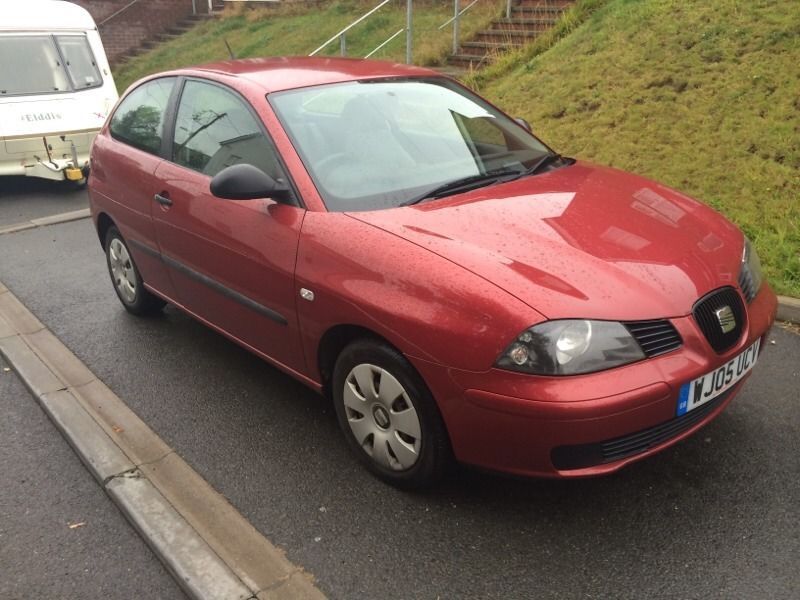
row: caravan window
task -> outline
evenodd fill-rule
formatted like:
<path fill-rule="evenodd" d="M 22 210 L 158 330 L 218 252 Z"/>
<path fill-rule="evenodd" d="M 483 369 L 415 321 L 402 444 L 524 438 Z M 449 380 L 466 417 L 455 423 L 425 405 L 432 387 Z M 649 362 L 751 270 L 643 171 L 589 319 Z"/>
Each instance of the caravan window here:
<path fill-rule="evenodd" d="M 40 36 L 0 36 L 0 96 L 53 93 L 70 91 L 71 88 L 58 51 L 51 36 L 44 35 Z"/>
<path fill-rule="evenodd" d="M 81 35 L 14 35 L 0 37 L 0 97 L 5 96 L 60 93 L 80 90 L 101 86 L 103 82 L 99 69 L 86 37 Z"/>
<path fill-rule="evenodd" d="M 102 85 L 102 79 L 94 57 L 85 36 L 61 36 L 56 36 L 56 41 L 60 49 L 74 89 L 79 90 Z"/>

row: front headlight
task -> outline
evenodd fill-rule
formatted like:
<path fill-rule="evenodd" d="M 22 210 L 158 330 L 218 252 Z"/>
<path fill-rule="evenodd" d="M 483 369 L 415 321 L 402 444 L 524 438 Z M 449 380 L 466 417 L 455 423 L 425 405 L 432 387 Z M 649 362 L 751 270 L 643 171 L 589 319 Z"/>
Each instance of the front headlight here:
<path fill-rule="evenodd" d="M 557 320 L 542 323 L 523 331 L 498 358 L 496 366 L 505 369 L 541 375 L 570 375 L 600 371 L 644 359 L 645 355 L 639 345 L 626 328 L 620 322 L 581 320 Z"/>
<path fill-rule="evenodd" d="M 760 260 L 755 248 L 749 239 L 745 238 L 745 243 L 742 256 L 740 272 L 738 279 L 741 290 L 748 303 L 754 299 L 762 285 L 763 279 Z"/>

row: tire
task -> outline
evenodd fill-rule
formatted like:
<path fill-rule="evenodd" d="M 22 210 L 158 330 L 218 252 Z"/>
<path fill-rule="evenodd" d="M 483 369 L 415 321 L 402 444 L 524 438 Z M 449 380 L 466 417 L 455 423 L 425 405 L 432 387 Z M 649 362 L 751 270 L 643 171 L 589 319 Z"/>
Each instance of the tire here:
<path fill-rule="evenodd" d="M 108 270 L 115 291 L 121 303 L 128 312 L 138 316 L 149 315 L 159 312 L 166 304 L 163 300 L 149 292 L 143 285 L 143 280 L 126 244 L 119 231 L 115 226 L 110 226 L 107 232 L 104 245 Z"/>
<path fill-rule="evenodd" d="M 431 486 L 441 480 L 452 460 L 452 452 L 443 419 L 429 390 L 415 370 L 399 352 L 381 341 L 359 340 L 348 345 L 338 357 L 333 374 L 333 400 L 340 426 L 353 451 L 371 472 L 389 484 L 406 489 L 417 489 Z"/>

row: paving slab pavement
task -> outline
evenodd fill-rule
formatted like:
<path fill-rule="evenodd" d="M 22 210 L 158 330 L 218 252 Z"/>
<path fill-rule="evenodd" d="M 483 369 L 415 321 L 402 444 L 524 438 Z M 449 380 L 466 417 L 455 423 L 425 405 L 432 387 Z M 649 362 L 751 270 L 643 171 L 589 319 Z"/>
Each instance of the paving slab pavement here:
<path fill-rule="evenodd" d="M 23 305 L 5 286 L 0 294 L 0 355 L 5 358 L 92 474 L 188 594 L 196 600 L 243 600 L 265 594 L 285 598 L 324 599 L 307 574 L 291 563 L 150 429 Z"/>
<path fill-rule="evenodd" d="M 96 483 L 8 365 L 0 357 L 0 518 L 0 599 L 71 598 L 85 600 L 138 599 L 171 600 L 185 597 L 170 575 Z"/>

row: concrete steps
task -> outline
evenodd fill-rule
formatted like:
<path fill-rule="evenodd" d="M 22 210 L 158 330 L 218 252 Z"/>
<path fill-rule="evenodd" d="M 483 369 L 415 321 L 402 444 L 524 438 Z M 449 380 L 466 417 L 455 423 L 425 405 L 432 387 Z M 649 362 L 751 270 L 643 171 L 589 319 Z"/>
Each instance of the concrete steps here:
<path fill-rule="evenodd" d="M 479 31 L 471 39 L 461 43 L 458 52 L 448 57 L 447 64 L 457 69 L 476 69 L 490 64 L 502 54 L 531 42 L 554 25 L 562 13 L 574 4 L 576 0 L 514 0 L 510 18 L 505 16 L 493 20 L 488 29 Z"/>
<path fill-rule="evenodd" d="M 191 15 L 172 25 L 160 33 L 155 34 L 141 42 L 137 47 L 132 48 L 115 59 L 115 64 L 119 65 L 130 59 L 154 48 L 165 42 L 175 39 L 192 29 L 196 26 L 211 19 L 218 17 L 224 7 L 223 3 L 214 3 L 214 12 Z"/>
<path fill-rule="evenodd" d="M 518 7 L 527 8 L 536 8 L 565 9 L 574 4 L 574 0 L 517 0 L 513 3 Z"/>

